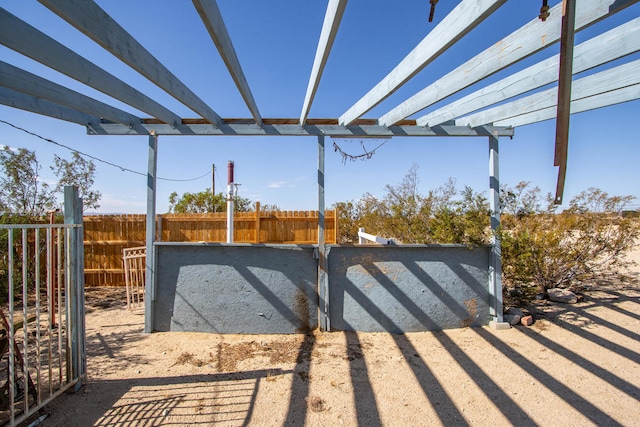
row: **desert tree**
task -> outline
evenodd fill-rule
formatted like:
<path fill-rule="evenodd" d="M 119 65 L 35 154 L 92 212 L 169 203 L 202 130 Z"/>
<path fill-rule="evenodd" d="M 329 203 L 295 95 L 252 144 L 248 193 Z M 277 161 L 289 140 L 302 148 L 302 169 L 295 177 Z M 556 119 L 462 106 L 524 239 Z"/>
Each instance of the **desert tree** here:
<path fill-rule="evenodd" d="M 96 169 L 95 165 L 92 160 L 87 160 L 74 150 L 71 160 L 67 160 L 57 155 L 54 156 L 54 165 L 50 168 L 59 179 L 55 192 L 62 192 L 65 186 L 72 185 L 78 187 L 78 195 L 83 199 L 83 210 L 100 208 L 99 201 L 101 197 L 101 193 L 93 188 Z"/>
<path fill-rule="evenodd" d="M 201 213 L 226 212 L 227 204 L 225 195 L 221 192 L 213 195 L 209 187 L 206 190 L 194 193 L 186 192 L 181 195 L 174 191 L 169 195 L 169 213 Z M 234 198 L 234 205 L 235 211 L 242 212 L 250 211 L 251 206 L 251 200 L 238 196 Z"/>
<path fill-rule="evenodd" d="M 55 193 L 46 182 L 42 181 L 39 176 L 42 166 L 38 161 L 34 152 L 24 148 L 15 149 L 5 146 L 0 151 L 0 204 L 5 214 L 19 215 L 31 219 L 41 218 L 48 210 L 53 208 L 56 204 Z"/>

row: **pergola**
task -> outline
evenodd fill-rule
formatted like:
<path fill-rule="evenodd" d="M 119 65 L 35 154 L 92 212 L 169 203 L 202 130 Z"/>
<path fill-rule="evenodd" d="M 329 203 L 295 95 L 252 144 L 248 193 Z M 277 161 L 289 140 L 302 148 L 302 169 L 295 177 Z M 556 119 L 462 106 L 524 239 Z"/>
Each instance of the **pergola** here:
<path fill-rule="evenodd" d="M 65 87 L 0 60 L 0 103 L 84 126 L 90 135 L 149 135 L 147 225 L 148 283 L 153 284 L 157 142 L 160 135 L 314 136 L 318 141 L 318 208 L 320 212 L 319 275 L 324 272 L 324 137 L 367 138 L 448 136 L 488 137 L 490 157 L 490 202 L 493 213 L 492 228 L 499 225 L 498 137 L 513 136 L 515 127 L 556 118 L 555 165 L 559 167 L 556 203 L 562 201 L 567 159 L 569 115 L 640 98 L 640 59 L 600 71 L 598 67 L 637 52 L 640 48 L 640 16 L 574 46 L 573 34 L 638 2 L 634 0 L 564 0 L 532 16 L 530 21 L 500 41 L 457 66 L 378 118 L 362 118 L 499 9 L 507 0 L 459 0 L 448 15 L 434 19 L 430 32 L 377 84 L 345 111 L 333 118 L 310 118 L 309 114 L 341 22 L 348 0 L 329 0 L 303 103 L 289 118 L 267 118 L 262 116 L 253 95 L 216 0 L 193 0 L 193 4 L 205 26 L 250 113 L 248 118 L 223 118 L 205 101 L 196 94 L 198 88 L 189 88 L 125 29 L 92 0 L 38 0 L 44 6 L 194 112 L 195 117 L 183 117 L 4 9 L 0 7 L 0 42 L 5 46 L 148 115 L 143 117 Z M 448 103 L 443 103 L 459 92 L 559 42 L 559 53 Z M 494 245 L 490 290 L 494 298 L 491 311 L 498 323 L 502 320 L 499 243 Z M 572 75 L 593 69 L 599 71 L 574 80 Z M 149 296 L 153 299 L 154 286 L 147 286 Z M 430 0 L 431 7 L 437 9 L 438 0 Z M 558 87 L 541 89 L 557 81 Z"/>

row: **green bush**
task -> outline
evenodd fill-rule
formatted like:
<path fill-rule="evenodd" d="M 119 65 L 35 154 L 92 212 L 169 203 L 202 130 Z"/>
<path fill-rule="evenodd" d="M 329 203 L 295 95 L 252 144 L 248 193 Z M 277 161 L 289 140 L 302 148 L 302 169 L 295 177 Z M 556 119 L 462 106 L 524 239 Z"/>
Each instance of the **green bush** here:
<path fill-rule="evenodd" d="M 638 220 L 621 215 L 622 210 L 634 198 L 630 196 L 623 197 L 611 196 L 599 189 L 591 188 L 572 198 L 569 209 L 557 214 L 557 207 L 548 201 L 544 205 L 538 188 L 529 188 L 529 183 L 520 183 L 515 190 L 506 188 L 502 190 L 502 199 L 505 206 L 505 212 L 502 217 L 502 227 L 499 233 L 502 246 L 503 280 L 506 302 L 514 295 L 525 301 L 536 293 L 557 287 L 580 290 L 582 284 L 615 272 L 622 271 L 631 264 L 623 255 L 634 246 L 639 234 Z"/>
<path fill-rule="evenodd" d="M 584 282 L 622 271 L 631 264 L 623 257 L 635 244 L 640 232 L 638 219 L 624 210 L 635 197 L 629 196 L 611 196 L 598 189 L 590 188 L 572 199 L 567 210 L 559 212 L 550 195 L 543 197 L 539 188 L 522 181 L 515 188 L 505 187 L 501 189 L 501 227 L 495 236 L 501 240 L 502 250 L 504 299 L 506 303 L 524 303 L 531 300 L 536 294 L 557 286 L 578 290 Z M 491 240 L 489 207 L 486 198 L 466 186 L 460 193 L 455 187 L 455 181 L 450 180 L 444 185 L 423 195 L 418 190 L 417 168 L 414 164 L 401 183 L 395 186 L 388 185 L 382 199 L 367 193 L 357 201 L 341 202 L 333 206 L 339 210 L 339 244 L 356 244 L 358 227 L 364 227 L 367 232 L 388 238 L 393 238 L 405 244 L 420 243 L 453 243 L 473 245 L 489 244 Z"/>

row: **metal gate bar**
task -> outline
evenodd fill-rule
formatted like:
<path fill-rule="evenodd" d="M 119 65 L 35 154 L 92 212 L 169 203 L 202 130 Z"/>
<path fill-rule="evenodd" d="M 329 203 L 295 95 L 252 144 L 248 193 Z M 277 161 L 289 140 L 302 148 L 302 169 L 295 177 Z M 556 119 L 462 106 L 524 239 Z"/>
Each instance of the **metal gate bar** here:
<path fill-rule="evenodd" d="M 7 299 L 0 305 L 0 372 L 6 372 L 6 382 L 0 373 L 0 424 L 17 425 L 24 421 L 45 405 L 70 388 L 78 384 L 85 376 L 85 361 L 76 359 L 85 357 L 84 316 L 83 290 L 78 290 L 83 284 L 77 269 L 82 267 L 82 263 L 72 262 L 73 257 L 83 256 L 83 250 L 74 248 L 82 231 L 82 224 L 39 224 L 35 225 L 0 225 L 0 232 L 6 239 L 6 247 L 0 247 L 2 265 L 0 269 L 6 273 L 6 279 L 0 285 L 5 287 Z"/>
<path fill-rule="evenodd" d="M 123 259 L 125 274 L 125 278 L 127 301 L 127 306 L 129 310 L 143 306 L 144 302 L 143 297 L 144 299 L 146 260 L 146 247 L 123 248 Z"/>

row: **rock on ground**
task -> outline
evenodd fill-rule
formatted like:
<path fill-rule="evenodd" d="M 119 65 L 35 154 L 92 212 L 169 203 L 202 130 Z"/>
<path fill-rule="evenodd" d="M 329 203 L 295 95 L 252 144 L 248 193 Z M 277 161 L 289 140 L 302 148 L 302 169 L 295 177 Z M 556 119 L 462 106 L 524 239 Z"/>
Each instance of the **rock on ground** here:
<path fill-rule="evenodd" d="M 578 299 L 576 294 L 572 292 L 565 289 L 555 288 L 547 290 L 547 293 L 551 301 L 570 304 L 574 304 L 577 303 Z"/>

